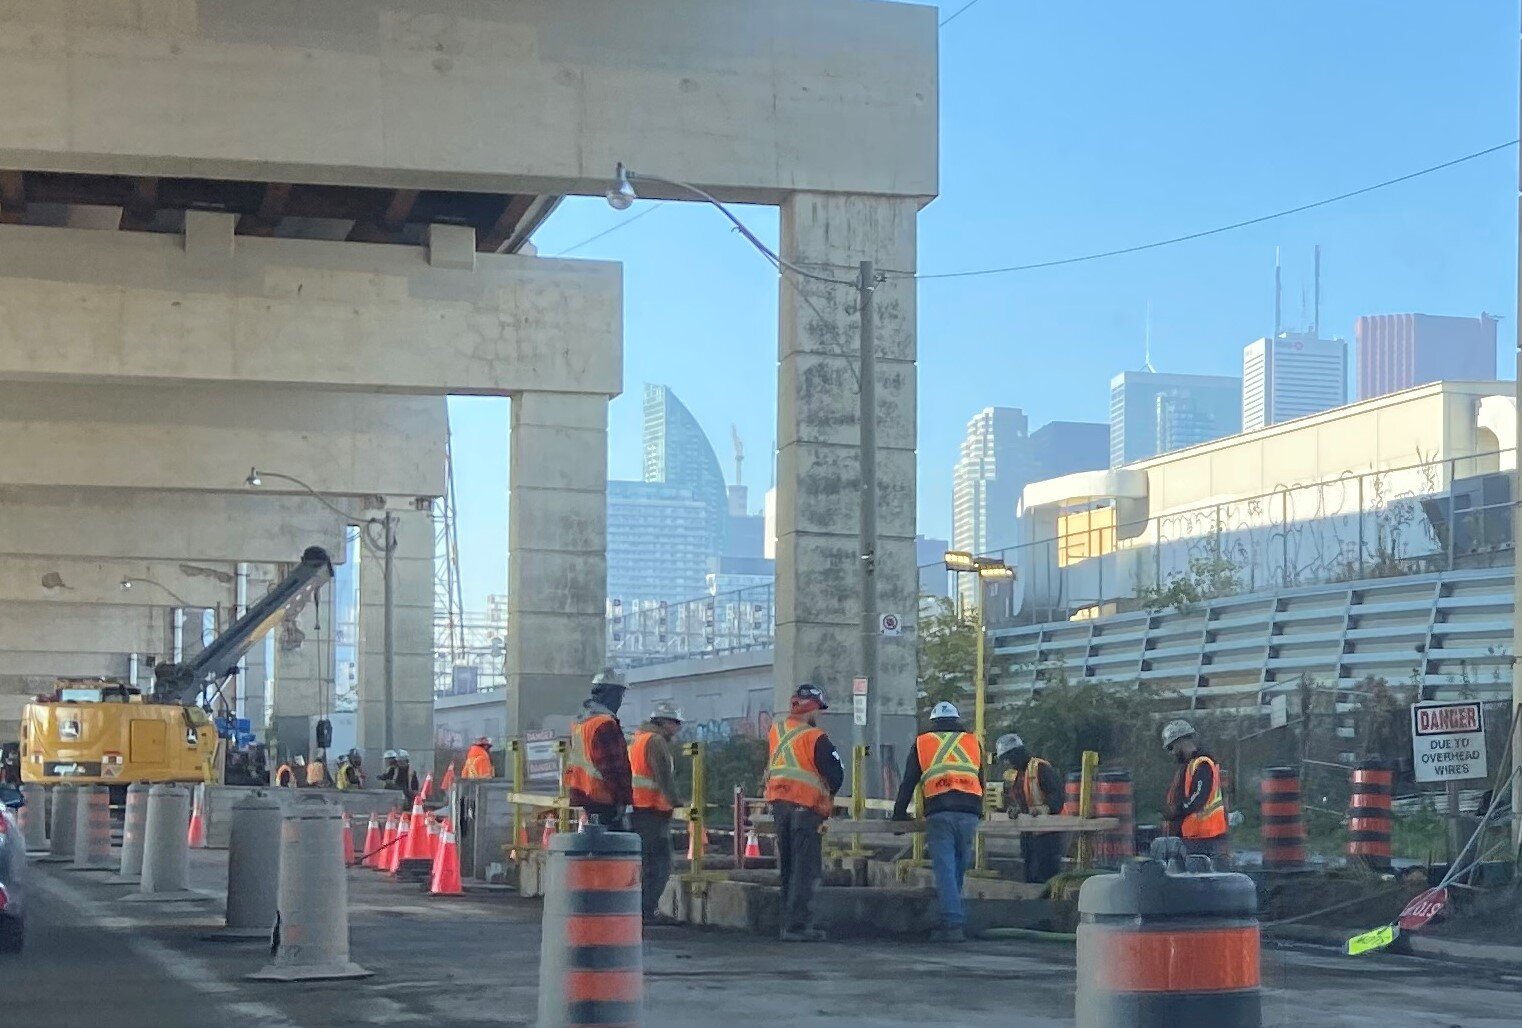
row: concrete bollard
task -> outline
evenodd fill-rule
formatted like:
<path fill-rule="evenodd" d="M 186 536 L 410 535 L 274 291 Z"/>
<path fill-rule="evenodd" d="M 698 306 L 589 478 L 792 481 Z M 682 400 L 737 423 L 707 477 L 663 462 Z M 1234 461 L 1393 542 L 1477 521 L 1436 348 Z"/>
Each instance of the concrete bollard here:
<path fill-rule="evenodd" d="M 75 843 L 72 865 L 72 870 L 114 870 L 118 865 L 111 860 L 109 788 L 99 784 L 81 787 L 77 792 L 75 831 Z"/>
<path fill-rule="evenodd" d="M 605 1025 L 637 1026 L 643 1023 L 641 876 L 641 849 L 638 835 L 612 832 L 596 824 L 578 832 L 555 835 L 550 846 L 543 913 L 537 1026 L 544 1028 Z"/>
<path fill-rule="evenodd" d="M 247 795 L 231 808 L 229 843 L 226 926 L 205 938 L 218 940 L 270 938 L 276 918 L 280 876 L 282 805 L 262 789 Z"/>
<path fill-rule="evenodd" d="M 158 784 L 150 789 L 147 810 L 142 869 L 139 893 L 124 897 L 122 902 L 165 902 L 210 899 L 207 895 L 189 890 L 188 881 L 189 854 L 186 833 L 190 809 L 190 791 L 182 786 L 171 784 Z"/>
<path fill-rule="evenodd" d="M 118 878 L 124 882 L 139 883 L 141 878 L 147 819 L 147 810 L 150 787 L 148 783 L 138 782 L 128 786 Z"/>
<path fill-rule="evenodd" d="M 52 790 L 49 850 L 48 856 L 39 858 L 39 862 L 52 863 L 73 862 L 78 791 L 75 786 L 65 784 L 56 786 Z"/>
<path fill-rule="evenodd" d="M 48 839 L 46 809 L 46 788 L 39 783 L 26 783 L 21 786 L 24 803 L 18 813 L 18 824 L 26 841 L 26 848 L 29 853 L 43 853 L 48 851 Z"/>
<path fill-rule="evenodd" d="M 1099 875 L 1085 880 L 1078 900 L 1076 1028 L 1175 1028 L 1182 1025 L 1229 1025 L 1233 1028 L 1258 1028 L 1261 1024 L 1260 941 L 1255 884 L 1245 875 L 1212 871 L 1208 857 L 1184 857 L 1180 840 L 1163 838 L 1154 842 L 1151 858 L 1127 861 L 1118 874 Z"/>
<path fill-rule="evenodd" d="M 372 973 L 350 960 L 346 870 L 342 861 L 342 809 L 317 796 L 304 796 L 287 805 L 282 818 L 279 886 L 272 962 L 248 977 L 253 980 L 287 982 L 361 978 Z"/>

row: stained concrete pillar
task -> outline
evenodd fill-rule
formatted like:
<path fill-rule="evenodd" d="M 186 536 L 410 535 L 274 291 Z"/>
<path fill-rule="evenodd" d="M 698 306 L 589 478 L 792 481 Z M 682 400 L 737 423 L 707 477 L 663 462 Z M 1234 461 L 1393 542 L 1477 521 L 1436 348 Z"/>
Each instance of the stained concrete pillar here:
<path fill-rule="evenodd" d="M 786 696 L 803 681 L 824 687 L 836 711 L 825 724 L 843 750 L 853 738 L 849 709 L 852 678 L 864 675 L 859 527 L 861 477 L 858 366 L 860 327 L 856 288 L 785 274 L 780 296 L 775 709 L 786 710 Z M 915 288 L 917 203 L 908 199 L 797 193 L 781 203 L 781 253 L 789 261 L 826 276 L 854 283 L 862 260 L 872 260 L 885 279 L 875 289 L 877 471 L 878 481 L 876 571 L 879 612 L 899 613 L 906 634 L 879 640 L 879 677 L 871 686 L 883 712 L 883 742 L 894 749 L 880 756 L 898 763 L 914 730 L 916 686 L 913 628 L 918 588 L 914 548 L 916 480 L 916 343 Z"/>
<path fill-rule="evenodd" d="M 331 712 L 333 700 L 333 653 L 331 612 L 325 602 L 320 609 L 321 620 L 317 621 L 317 611 L 309 604 L 300 611 L 286 617 L 273 632 L 275 660 L 271 727 L 278 742 L 280 756 L 309 755 L 314 745 L 311 727 L 314 718 L 324 712 Z"/>
<path fill-rule="evenodd" d="M 507 726 L 509 735 L 544 727 L 563 729 L 586 695 L 589 682 L 605 660 L 607 395 L 526 392 L 512 397 L 511 413 L 509 495 L 509 606 L 506 645 Z"/>
<path fill-rule="evenodd" d="M 435 533 L 429 510 L 391 508 L 397 547 L 393 557 L 394 643 L 392 746 L 408 750 L 420 778 L 433 768 L 433 637 Z M 380 772 L 385 741 L 385 698 L 384 563 L 382 555 L 362 545 L 359 562 L 358 708 L 356 717 L 358 744 L 373 775 Z M 361 517 L 384 518 L 384 510 L 366 510 Z M 378 526 L 368 533 L 379 544 L 383 536 Z"/>

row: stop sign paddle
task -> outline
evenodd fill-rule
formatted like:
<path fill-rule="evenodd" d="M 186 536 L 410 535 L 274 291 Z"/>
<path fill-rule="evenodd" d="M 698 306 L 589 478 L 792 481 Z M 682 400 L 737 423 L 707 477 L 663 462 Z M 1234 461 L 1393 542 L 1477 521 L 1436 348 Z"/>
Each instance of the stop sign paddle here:
<path fill-rule="evenodd" d="M 1447 888 L 1431 889 L 1416 896 L 1407 904 L 1398 917 L 1397 923 L 1402 932 L 1413 932 L 1425 926 L 1444 910 L 1448 900 Z"/>

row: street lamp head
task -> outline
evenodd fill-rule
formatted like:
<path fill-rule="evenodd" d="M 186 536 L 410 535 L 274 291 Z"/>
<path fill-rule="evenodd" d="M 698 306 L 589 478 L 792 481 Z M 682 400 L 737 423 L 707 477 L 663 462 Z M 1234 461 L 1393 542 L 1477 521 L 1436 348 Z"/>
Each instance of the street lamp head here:
<path fill-rule="evenodd" d="M 250 488 L 259 487 L 262 483 L 257 471 L 256 467 L 251 467 L 250 471 L 245 480 L 245 484 Z"/>
<path fill-rule="evenodd" d="M 977 560 L 971 552 L 950 550 L 945 552 L 944 561 L 947 569 L 956 572 L 971 572 L 977 570 Z"/>
<path fill-rule="evenodd" d="M 132 580 L 128 577 L 122 577 L 120 584 L 120 588 L 125 591 L 132 589 Z"/>
<path fill-rule="evenodd" d="M 1001 560 L 987 560 L 979 562 L 978 573 L 980 578 L 986 581 L 1006 581 L 1014 579 L 1016 571 Z"/>
<path fill-rule="evenodd" d="M 614 182 L 607 191 L 606 197 L 609 204 L 614 210 L 623 211 L 629 209 L 637 198 L 637 194 L 633 186 L 627 169 L 622 162 L 617 162 Z"/>

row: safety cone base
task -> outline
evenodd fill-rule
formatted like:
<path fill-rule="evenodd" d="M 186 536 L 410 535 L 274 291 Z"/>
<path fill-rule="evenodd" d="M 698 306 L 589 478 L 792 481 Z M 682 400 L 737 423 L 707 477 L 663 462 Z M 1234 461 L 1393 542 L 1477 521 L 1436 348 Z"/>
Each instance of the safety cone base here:
<path fill-rule="evenodd" d="M 191 890 L 181 890 L 172 892 L 152 893 L 139 893 L 121 897 L 117 902 L 130 903 L 208 902 L 219 898 L 208 893 Z"/>
<path fill-rule="evenodd" d="M 272 964 L 259 971 L 246 976 L 246 980 L 288 983 L 325 980 L 346 980 L 364 978 L 373 976 L 373 972 L 357 964 L 351 962 L 343 964 L 302 967 L 293 966 L 285 967 Z"/>

